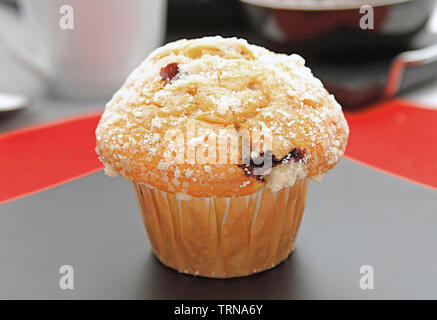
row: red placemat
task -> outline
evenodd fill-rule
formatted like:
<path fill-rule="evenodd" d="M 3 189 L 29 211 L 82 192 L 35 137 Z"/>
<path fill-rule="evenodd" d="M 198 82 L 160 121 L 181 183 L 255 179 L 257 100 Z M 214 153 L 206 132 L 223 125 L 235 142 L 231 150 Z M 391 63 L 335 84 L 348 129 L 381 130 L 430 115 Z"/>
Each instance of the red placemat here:
<path fill-rule="evenodd" d="M 437 110 L 426 109 L 408 101 L 396 99 L 379 104 L 360 112 L 346 115 L 350 128 L 350 136 L 346 152 L 346 156 L 361 163 L 413 182 L 437 189 Z"/>
<path fill-rule="evenodd" d="M 0 203 L 14 199 L 32 193 L 44 190 L 94 172 L 100 170 L 102 166 L 95 153 L 95 137 L 94 132 L 100 117 L 100 113 L 93 113 L 18 130 L 0 135 Z"/>
<path fill-rule="evenodd" d="M 94 132 L 101 113 L 93 113 L 15 131 L 0 135 L 0 203 L 8 201 L 61 184 L 102 169 L 102 166 L 95 153 L 95 137 Z M 398 99 L 379 104 L 358 113 L 346 114 L 351 131 L 346 157 L 387 173 L 433 188 L 437 188 L 437 111 L 423 108 L 410 102 Z"/>

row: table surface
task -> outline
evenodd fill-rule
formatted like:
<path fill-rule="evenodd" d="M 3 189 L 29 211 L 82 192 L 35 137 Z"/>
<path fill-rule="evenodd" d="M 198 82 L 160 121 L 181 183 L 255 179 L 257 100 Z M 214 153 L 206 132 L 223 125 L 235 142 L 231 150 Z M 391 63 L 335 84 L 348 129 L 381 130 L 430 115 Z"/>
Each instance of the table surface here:
<path fill-rule="evenodd" d="M 290 258 L 273 270 L 246 278 L 226 280 L 214 280 L 182 275 L 163 266 L 154 258 L 147 240 L 131 186 L 120 178 L 110 179 L 99 172 L 83 178 L 19 200 L 0 205 L 0 298 L 58 298 L 183 299 L 231 299 L 235 298 L 252 299 L 374 299 L 408 298 L 417 299 L 437 298 L 437 235 L 437 195 L 435 191 L 413 184 L 344 159 L 320 184 L 311 183 L 308 202 L 297 243 L 297 248 Z M 101 109 L 108 97 L 93 102 L 67 101 L 45 95 L 40 81 L 6 53 L 0 45 L 0 91 L 25 94 L 32 99 L 31 106 L 23 111 L 0 114 L 0 133 L 34 124 Z M 437 105 L 437 81 L 403 95 L 431 108 Z M 64 291 L 59 288 L 60 265 L 73 265 L 75 272 L 75 289 Z M 361 265 L 372 265 L 375 273 L 375 290 L 362 290 L 359 286 Z"/>
<path fill-rule="evenodd" d="M 437 298 L 437 239 L 436 235 L 437 217 L 437 199 L 435 191 L 406 182 L 345 160 L 319 184 L 312 183 L 309 190 L 306 209 L 294 253 L 283 263 L 269 271 L 246 278 L 223 280 L 207 279 L 180 274 L 161 265 L 151 252 L 131 185 L 121 178 L 111 179 L 100 172 L 46 191 L 0 206 L 0 298 L 28 298 L 185 299 L 381 299 L 409 298 L 420 299 Z M 74 290 L 63 291 L 59 287 L 59 267 L 70 264 L 74 269 Z M 362 265 L 370 265 L 374 268 L 375 290 L 362 290 L 359 285 L 360 275 L 359 270 Z"/>

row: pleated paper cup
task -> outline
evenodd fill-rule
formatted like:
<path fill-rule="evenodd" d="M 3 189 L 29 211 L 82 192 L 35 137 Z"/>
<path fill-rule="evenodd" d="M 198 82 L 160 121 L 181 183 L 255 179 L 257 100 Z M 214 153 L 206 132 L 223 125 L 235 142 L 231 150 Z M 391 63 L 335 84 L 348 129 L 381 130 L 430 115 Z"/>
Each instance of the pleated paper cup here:
<path fill-rule="evenodd" d="M 293 187 L 283 189 L 275 193 L 265 188 L 251 195 L 228 198 L 179 197 L 175 194 L 169 193 L 141 184 L 133 183 L 147 233 L 154 253 L 163 264 L 180 272 L 214 278 L 226 278 L 246 276 L 272 268 L 287 258 L 293 249 L 305 205 L 308 179 L 297 181 Z"/>

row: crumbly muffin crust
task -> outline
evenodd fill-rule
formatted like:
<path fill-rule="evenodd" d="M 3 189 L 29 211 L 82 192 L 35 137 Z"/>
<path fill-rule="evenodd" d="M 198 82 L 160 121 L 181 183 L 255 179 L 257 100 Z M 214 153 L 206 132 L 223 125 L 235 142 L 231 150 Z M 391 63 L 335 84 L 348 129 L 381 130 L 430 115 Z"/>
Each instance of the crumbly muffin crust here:
<path fill-rule="evenodd" d="M 119 175 L 135 182 L 148 184 L 164 191 L 199 196 L 229 197 L 254 193 L 266 185 L 274 191 L 294 184 L 293 178 L 319 177 L 332 168 L 340 159 L 346 147 L 349 130 L 340 106 L 305 65 L 303 59 L 297 55 L 276 54 L 263 48 L 249 44 L 244 40 L 233 38 L 207 37 L 193 40 L 182 40 L 170 43 L 154 51 L 129 77 L 123 86 L 108 103 L 96 131 L 98 153 L 110 176 Z M 208 163 L 190 162 L 186 149 L 183 162 L 168 162 L 164 156 L 177 147 L 166 138 L 171 130 L 185 133 L 183 144 L 196 150 L 212 145 L 201 132 L 213 132 L 219 137 L 224 129 L 244 132 L 243 137 L 264 153 L 269 152 L 273 155 L 274 169 L 265 171 L 265 176 L 259 177 L 248 174 L 251 165 L 239 154 L 237 163 Z M 268 130 L 272 133 L 269 148 L 263 138 L 256 139 L 251 135 L 254 130 Z M 187 133 L 193 125 L 197 129 L 194 137 Z M 230 157 L 231 150 L 224 151 Z M 286 174 L 292 179 L 283 179 Z"/>

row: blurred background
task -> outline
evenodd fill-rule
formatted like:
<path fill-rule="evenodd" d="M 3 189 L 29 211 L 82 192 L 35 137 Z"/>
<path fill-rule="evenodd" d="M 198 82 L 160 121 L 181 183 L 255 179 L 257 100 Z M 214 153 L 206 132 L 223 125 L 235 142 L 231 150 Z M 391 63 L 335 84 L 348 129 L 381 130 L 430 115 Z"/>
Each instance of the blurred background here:
<path fill-rule="evenodd" d="M 322 1 L 304 0 L 65 0 L 0 0 L 0 132 L 61 117 L 102 109 L 103 105 L 122 84 L 132 69 L 142 61 L 152 50 L 166 42 L 178 39 L 214 35 L 243 37 L 252 43 L 261 45 L 278 52 L 302 54 L 315 74 L 323 80 L 327 88 L 334 93 L 345 109 L 354 110 L 363 108 L 376 101 L 407 93 L 427 105 L 437 105 L 437 84 L 434 78 L 437 72 L 437 23 L 434 0 L 328 0 Z M 363 5 L 372 5 L 372 11 L 360 9 Z"/>

